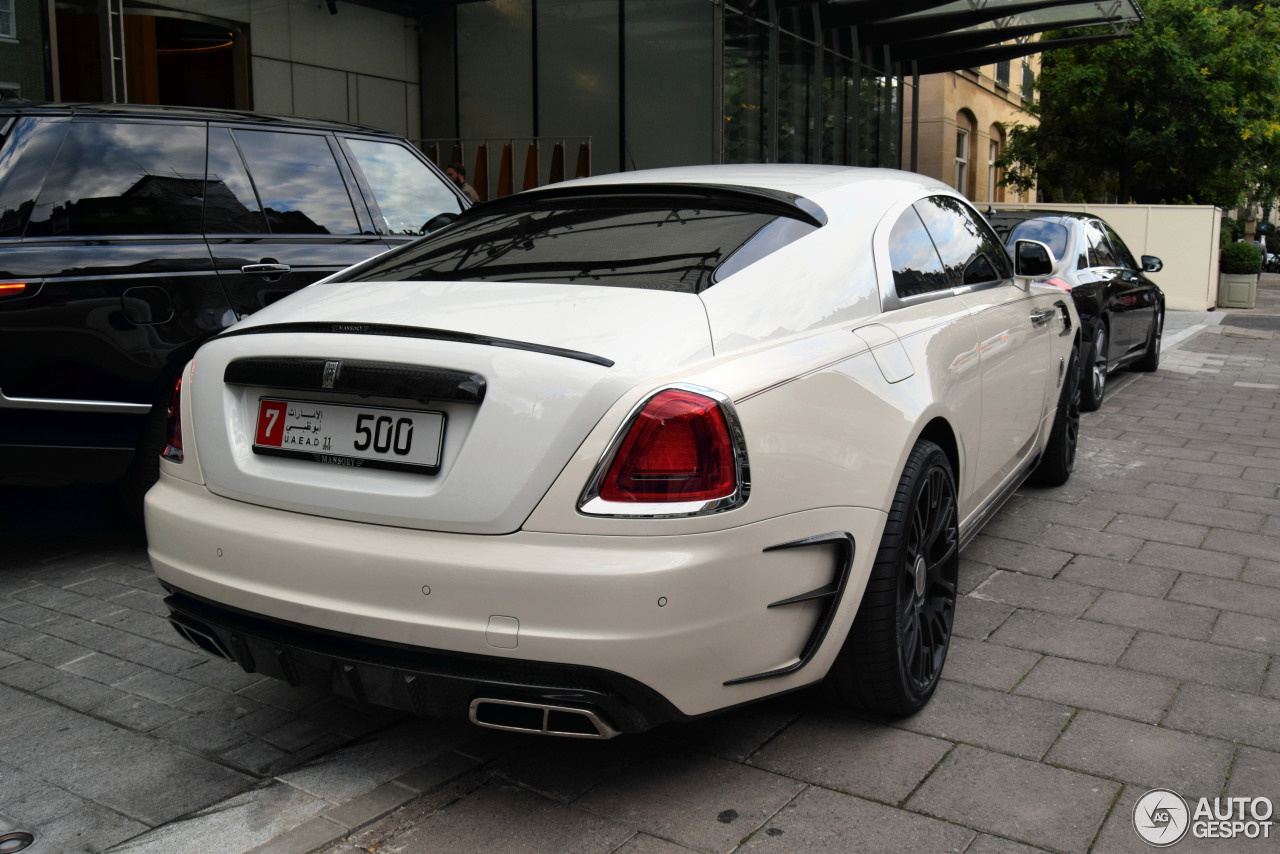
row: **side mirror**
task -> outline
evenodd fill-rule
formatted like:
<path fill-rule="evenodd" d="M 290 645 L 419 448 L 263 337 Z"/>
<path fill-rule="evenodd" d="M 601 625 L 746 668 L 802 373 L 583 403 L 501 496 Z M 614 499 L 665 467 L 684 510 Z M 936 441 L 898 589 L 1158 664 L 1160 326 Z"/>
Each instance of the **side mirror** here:
<path fill-rule="evenodd" d="M 1163 266 L 1162 260 L 1156 256 L 1144 255 L 1141 258 L 1143 272 L 1150 273 L 1159 272 Z"/>
<path fill-rule="evenodd" d="M 433 217 L 424 224 L 419 231 L 419 235 L 424 235 L 444 227 L 450 224 L 458 218 L 458 214 L 449 212 L 443 212 Z"/>
<path fill-rule="evenodd" d="M 1057 262 L 1050 248 L 1042 242 L 1024 239 L 1016 240 L 1014 249 L 1015 271 L 1016 276 L 1026 278 L 1040 278 L 1048 276 L 1053 272 Z"/>

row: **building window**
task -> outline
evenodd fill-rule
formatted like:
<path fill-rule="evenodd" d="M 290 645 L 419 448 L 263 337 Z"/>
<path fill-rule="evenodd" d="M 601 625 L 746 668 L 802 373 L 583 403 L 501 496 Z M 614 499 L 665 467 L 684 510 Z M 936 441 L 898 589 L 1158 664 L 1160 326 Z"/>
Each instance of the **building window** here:
<path fill-rule="evenodd" d="M 988 201 L 994 202 L 1004 200 L 999 198 L 1000 191 L 997 161 L 1000 153 L 1000 140 L 992 138 L 989 142 L 988 171 Z"/>
<path fill-rule="evenodd" d="M 0 38 L 12 39 L 16 39 L 16 21 L 14 5 L 15 0 L 0 0 Z"/>
<path fill-rule="evenodd" d="M 1007 89 L 1010 86 L 1011 62 L 1007 60 L 996 63 L 995 78 L 996 82 Z"/>
<path fill-rule="evenodd" d="M 956 137 L 956 177 L 955 186 L 958 191 L 965 194 L 968 182 L 968 164 L 969 130 L 958 127 Z"/>
<path fill-rule="evenodd" d="M 1028 62 L 1025 59 L 1022 63 L 1022 71 L 1021 94 L 1023 100 L 1030 101 L 1034 99 L 1034 74 Z"/>

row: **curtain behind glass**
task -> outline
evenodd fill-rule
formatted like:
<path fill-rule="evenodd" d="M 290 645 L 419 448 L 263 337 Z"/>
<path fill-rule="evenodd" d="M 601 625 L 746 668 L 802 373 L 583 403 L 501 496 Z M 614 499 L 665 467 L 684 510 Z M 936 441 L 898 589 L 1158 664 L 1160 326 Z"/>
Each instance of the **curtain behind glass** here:
<path fill-rule="evenodd" d="M 491 0 L 491 2 L 460 4 L 457 8 L 457 32 L 460 127 L 463 138 L 496 138 L 529 137 L 533 135 L 533 99 L 531 70 L 533 66 L 532 11 L 531 0 Z"/>
<path fill-rule="evenodd" d="M 619 170 L 618 58 L 618 0 L 537 0 L 538 102 L 540 136 L 547 137 L 540 153 L 543 182 L 549 175 L 554 137 L 591 137 L 593 172 L 599 174 Z M 566 176 L 572 179 L 578 140 L 566 139 L 569 144 L 566 154 Z"/>
<path fill-rule="evenodd" d="M 627 0 L 625 8 L 626 68 L 625 73 L 626 149 L 623 153 L 627 170 L 679 165 L 712 163 L 712 123 L 716 107 L 712 94 L 714 52 L 712 43 L 714 6 L 706 0 Z"/>

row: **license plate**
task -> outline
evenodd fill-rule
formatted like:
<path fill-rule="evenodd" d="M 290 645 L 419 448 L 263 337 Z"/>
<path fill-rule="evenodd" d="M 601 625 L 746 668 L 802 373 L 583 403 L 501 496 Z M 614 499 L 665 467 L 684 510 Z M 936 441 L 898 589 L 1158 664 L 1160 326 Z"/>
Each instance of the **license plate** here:
<path fill-rule="evenodd" d="M 446 417 L 444 412 L 359 406 L 321 402 L 261 398 L 259 404 L 253 451 L 258 454 L 297 457 L 335 465 L 413 471 L 429 474 L 439 472 Z"/>

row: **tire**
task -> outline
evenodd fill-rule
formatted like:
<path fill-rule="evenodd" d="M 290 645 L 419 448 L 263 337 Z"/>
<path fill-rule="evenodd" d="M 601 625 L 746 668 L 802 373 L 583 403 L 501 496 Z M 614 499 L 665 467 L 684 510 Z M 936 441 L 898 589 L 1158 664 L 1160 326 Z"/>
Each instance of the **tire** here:
<path fill-rule="evenodd" d="M 1078 348 L 1073 345 L 1064 379 L 1064 383 L 1048 442 L 1041 460 L 1029 479 L 1035 485 L 1051 487 L 1059 486 L 1067 482 L 1074 467 L 1079 432 L 1081 393 L 1078 368 Z"/>
<path fill-rule="evenodd" d="M 1157 314 L 1151 328 L 1145 353 L 1134 365 L 1135 370 L 1145 372 L 1155 372 L 1159 366 L 1164 314 L 1163 309 L 1157 309 Z"/>
<path fill-rule="evenodd" d="M 1094 411 L 1101 407 L 1106 392 L 1108 373 L 1109 337 L 1107 324 L 1099 319 L 1090 348 L 1088 360 L 1082 363 L 1081 388 L 1081 402 L 1080 407 L 1082 411 Z"/>
<path fill-rule="evenodd" d="M 958 518 L 955 481 L 949 461 L 938 445 L 921 439 L 911 451 L 897 489 L 867 586 L 850 632 L 824 683 L 827 695 L 839 703 L 893 716 L 910 715 L 927 704 L 937 685 L 948 650 L 954 616 L 959 561 Z"/>

